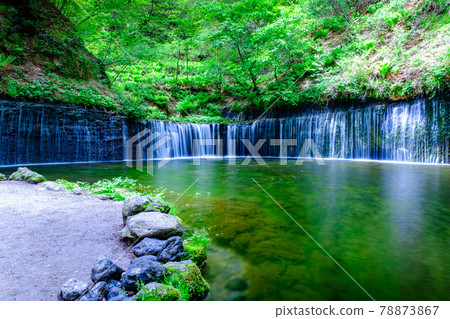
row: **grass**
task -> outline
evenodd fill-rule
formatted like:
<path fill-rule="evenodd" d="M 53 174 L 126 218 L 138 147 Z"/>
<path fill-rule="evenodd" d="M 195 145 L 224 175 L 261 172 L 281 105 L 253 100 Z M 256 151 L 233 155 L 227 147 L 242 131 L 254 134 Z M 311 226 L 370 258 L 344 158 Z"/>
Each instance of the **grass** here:
<path fill-rule="evenodd" d="M 122 201 L 132 196 L 138 195 L 162 198 L 166 190 L 157 188 L 157 189 L 139 184 L 136 180 L 125 177 L 117 177 L 110 179 L 104 179 L 91 184 L 80 182 L 70 182 L 63 179 L 59 179 L 55 182 L 70 190 L 77 188 L 80 188 L 93 194 L 103 195 L 107 196 L 110 200 Z"/>
<path fill-rule="evenodd" d="M 199 231 L 195 231 L 190 233 L 186 233 L 183 238 L 184 244 L 184 250 L 187 254 L 184 260 L 191 260 L 202 270 L 206 264 L 207 254 L 206 250 L 209 245 L 211 240 L 208 233 L 204 228 Z"/>

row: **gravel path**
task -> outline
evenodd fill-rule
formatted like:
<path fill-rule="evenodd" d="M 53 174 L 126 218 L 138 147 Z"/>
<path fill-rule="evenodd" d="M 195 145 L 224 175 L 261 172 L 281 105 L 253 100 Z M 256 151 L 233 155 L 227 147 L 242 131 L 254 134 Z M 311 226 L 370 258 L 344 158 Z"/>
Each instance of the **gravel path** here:
<path fill-rule="evenodd" d="M 103 201 L 91 195 L 74 195 L 67 191 L 58 192 L 46 190 L 42 187 L 21 182 L 6 182 L 0 182 L 0 300 L 56 300 L 56 296 L 65 281 L 73 276 L 90 284 L 90 268 L 98 256 L 105 256 L 117 261 L 120 266 L 127 267 L 131 258 L 131 253 L 126 251 L 128 246 L 119 240 L 117 233 L 122 227 L 122 203 L 108 200 Z"/>

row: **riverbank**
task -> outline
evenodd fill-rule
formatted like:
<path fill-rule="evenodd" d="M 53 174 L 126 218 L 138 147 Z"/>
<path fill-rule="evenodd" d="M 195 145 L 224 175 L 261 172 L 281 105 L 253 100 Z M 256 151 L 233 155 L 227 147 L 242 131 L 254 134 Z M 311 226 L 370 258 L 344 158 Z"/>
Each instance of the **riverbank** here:
<path fill-rule="evenodd" d="M 97 258 L 103 255 L 115 260 L 121 266 L 127 266 L 132 258 L 132 252 L 127 250 L 128 246 L 119 240 L 118 232 L 122 227 L 122 202 L 102 200 L 94 196 L 82 196 L 64 191 L 50 191 L 43 187 L 15 181 L 2 181 L 0 185 L 0 228 L 4 230 L 0 236 L 0 249 L 3 253 L 0 258 L 0 270 L 3 275 L 0 278 L 0 300 L 55 300 L 63 282 L 75 276 L 84 281 L 88 281 L 90 269 Z"/>

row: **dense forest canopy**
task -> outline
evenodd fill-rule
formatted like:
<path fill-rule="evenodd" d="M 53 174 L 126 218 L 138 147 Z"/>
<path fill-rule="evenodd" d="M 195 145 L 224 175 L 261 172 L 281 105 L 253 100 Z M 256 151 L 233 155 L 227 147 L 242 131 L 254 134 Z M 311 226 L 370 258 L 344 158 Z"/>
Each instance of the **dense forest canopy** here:
<path fill-rule="evenodd" d="M 61 11 L 61 19 L 70 19 L 77 38 L 100 60 L 105 68 L 109 81 L 95 81 L 70 77 L 61 72 L 44 69 L 38 78 L 19 77 L 13 72 L 20 63 L 24 50 L 12 50 L 3 43 L 1 47 L 0 66 L 7 76 L 2 76 L 1 91 L 8 96 L 63 101 L 103 107 L 137 118 L 178 119 L 197 121 L 218 121 L 223 109 L 260 112 L 270 107 L 289 108 L 304 105 L 324 105 L 332 101 L 378 99 L 403 99 L 422 94 L 432 96 L 448 91 L 450 76 L 450 33 L 449 2 L 445 0 L 301 0 L 293 1 L 271 0 L 214 1 L 176 0 L 53 0 L 52 2 L 40 0 L 42 5 Z M 0 5 L 3 38 L 12 34 L 4 22 L 14 9 L 6 2 Z M 74 98 L 73 90 L 83 88 L 80 100 Z"/>

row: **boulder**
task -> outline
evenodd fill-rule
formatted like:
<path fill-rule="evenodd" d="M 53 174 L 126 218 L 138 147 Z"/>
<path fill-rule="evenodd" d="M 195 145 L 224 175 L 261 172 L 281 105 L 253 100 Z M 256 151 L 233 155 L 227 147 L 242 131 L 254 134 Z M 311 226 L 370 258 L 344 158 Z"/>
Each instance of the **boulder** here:
<path fill-rule="evenodd" d="M 40 186 L 43 190 L 44 189 L 52 191 L 63 191 L 64 189 L 64 187 L 63 186 L 58 184 L 54 182 L 48 181 L 41 183 Z"/>
<path fill-rule="evenodd" d="M 170 276 L 175 276 L 174 280 L 183 282 L 189 287 L 188 289 L 190 296 L 189 300 L 203 300 L 208 294 L 210 289 L 209 285 L 202 276 L 200 270 L 196 264 L 191 261 L 185 261 L 181 262 L 174 262 L 165 264 L 169 272 Z"/>
<path fill-rule="evenodd" d="M 81 195 L 83 193 L 83 189 L 80 187 L 76 188 L 73 188 L 75 189 L 71 190 L 72 193 L 76 195 Z"/>
<path fill-rule="evenodd" d="M 150 211 L 156 212 L 169 213 L 170 209 L 169 205 L 163 201 L 155 197 L 143 196 L 136 195 L 129 198 L 124 201 L 124 205 L 122 210 L 123 220 L 124 224 L 128 217 L 136 215 L 142 212 L 152 212 Z"/>
<path fill-rule="evenodd" d="M 58 295 L 58 299 L 61 300 L 68 301 L 72 301 L 76 300 L 85 294 L 89 291 L 89 285 L 86 283 L 75 278 L 70 278 L 67 282 L 63 284 L 60 294 Z"/>
<path fill-rule="evenodd" d="M 7 178 L 4 174 L 0 173 L 0 181 L 7 180 Z"/>
<path fill-rule="evenodd" d="M 91 288 L 89 292 L 82 296 L 79 300 L 80 301 L 102 301 L 105 297 L 107 293 L 107 283 L 104 281 L 99 281 Z"/>
<path fill-rule="evenodd" d="M 106 300 L 109 301 L 129 301 L 130 299 L 127 294 L 122 288 L 122 286 L 121 282 L 115 280 L 111 280 L 107 285 L 107 291 Z"/>
<path fill-rule="evenodd" d="M 166 241 L 154 238 L 144 238 L 141 242 L 134 246 L 132 250 L 134 254 L 138 257 L 146 255 L 153 255 L 157 256 L 163 248 Z"/>
<path fill-rule="evenodd" d="M 176 301 L 181 299 L 181 295 L 179 291 L 174 287 L 155 282 L 152 282 L 146 285 L 145 285 L 143 289 L 136 294 L 133 298 L 133 300 L 144 301 Z"/>
<path fill-rule="evenodd" d="M 166 241 L 162 249 L 157 256 L 158 261 L 163 263 L 176 261 L 180 261 L 182 256 L 183 248 L 183 242 L 180 236 L 174 236 L 166 240 Z"/>
<path fill-rule="evenodd" d="M 155 212 L 145 212 L 128 218 L 125 226 L 120 234 L 123 239 L 127 238 L 131 239 L 148 237 L 150 238 L 167 239 L 173 236 L 180 236 L 184 233 L 177 218 L 171 215 Z"/>
<path fill-rule="evenodd" d="M 91 279 L 94 283 L 98 281 L 103 281 L 107 282 L 111 280 L 120 280 L 121 276 L 124 271 L 122 268 L 117 265 L 107 257 L 99 257 L 95 262 L 91 270 Z"/>
<path fill-rule="evenodd" d="M 41 183 L 45 181 L 45 178 L 41 175 L 25 167 L 19 167 L 17 171 L 10 175 L 9 180 L 24 181 L 25 181 L 31 184 L 36 184 Z"/>
<path fill-rule="evenodd" d="M 128 268 L 122 275 L 121 283 L 122 283 L 124 289 L 130 291 L 137 291 L 137 282 L 141 281 L 144 283 L 160 280 L 167 272 L 167 268 L 162 264 L 156 261 L 156 256 L 143 256 L 132 260 Z"/>

